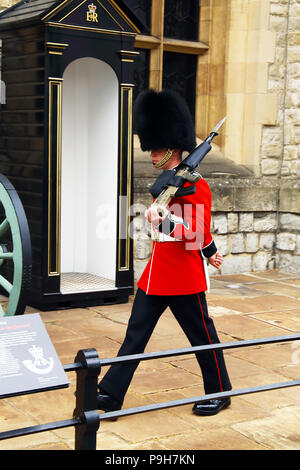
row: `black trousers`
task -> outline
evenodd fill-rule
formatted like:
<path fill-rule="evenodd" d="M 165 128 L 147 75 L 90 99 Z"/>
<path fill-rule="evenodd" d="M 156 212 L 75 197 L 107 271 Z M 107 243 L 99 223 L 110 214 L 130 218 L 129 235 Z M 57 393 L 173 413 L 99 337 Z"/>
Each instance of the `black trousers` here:
<path fill-rule="evenodd" d="M 169 306 L 171 310 L 193 347 L 194 346 L 220 342 L 212 319 L 208 315 L 205 293 L 179 296 L 161 296 L 147 295 L 142 290 L 138 289 L 135 298 L 124 341 L 117 356 L 136 354 L 143 352 L 160 317 L 165 310 Z M 222 350 L 197 352 L 196 357 L 202 372 L 204 387 L 206 394 L 230 390 L 231 386 L 226 367 Z M 99 390 L 107 393 L 122 403 L 139 361 L 135 361 L 131 363 L 117 364 L 112 365 L 99 383 Z M 174 349 L 176 349 L 176 341 L 174 341 Z"/>

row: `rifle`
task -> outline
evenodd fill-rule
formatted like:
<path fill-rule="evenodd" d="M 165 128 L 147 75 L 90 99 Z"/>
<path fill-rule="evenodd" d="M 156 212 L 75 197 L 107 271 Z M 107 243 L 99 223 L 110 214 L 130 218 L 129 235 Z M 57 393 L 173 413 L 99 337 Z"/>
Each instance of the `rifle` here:
<path fill-rule="evenodd" d="M 196 193 L 196 186 L 194 185 L 184 188 L 183 187 L 184 183 L 187 181 L 195 183 L 201 178 L 200 174 L 194 170 L 200 163 L 211 149 L 211 143 L 214 137 L 218 135 L 218 130 L 226 119 L 225 116 L 216 126 L 206 139 L 197 147 L 174 169 L 164 171 L 157 179 L 154 184 L 150 189 L 151 194 L 156 198 L 151 207 L 156 207 L 158 206 L 167 207 L 173 197 L 185 196 Z M 159 215 L 162 215 L 159 210 Z"/>

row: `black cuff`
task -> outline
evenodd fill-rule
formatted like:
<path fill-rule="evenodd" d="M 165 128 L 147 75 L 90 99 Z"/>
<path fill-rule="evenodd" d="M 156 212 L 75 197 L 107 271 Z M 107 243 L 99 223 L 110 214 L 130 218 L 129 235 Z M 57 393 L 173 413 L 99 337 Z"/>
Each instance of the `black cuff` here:
<path fill-rule="evenodd" d="M 213 241 L 206 247 L 201 249 L 203 254 L 206 258 L 210 258 L 212 256 L 217 252 L 217 248 L 214 241 Z"/>

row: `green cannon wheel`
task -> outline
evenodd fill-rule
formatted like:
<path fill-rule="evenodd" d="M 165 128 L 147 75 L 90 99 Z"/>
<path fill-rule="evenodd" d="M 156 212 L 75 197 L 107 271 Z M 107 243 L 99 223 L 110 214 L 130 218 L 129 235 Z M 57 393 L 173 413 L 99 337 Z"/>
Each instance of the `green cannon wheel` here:
<path fill-rule="evenodd" d="M 31 281 L 32 260 L 30 234 L 28 224 L 24 209 L 20 199 L 14 187 L 4 175 L 0 174 L 0 281 L 1 293 L 5 294 L 0 296 L 0 317 L 4 316 L 19 315 L 24 313 L 27 302 L 27 296 Z"/>

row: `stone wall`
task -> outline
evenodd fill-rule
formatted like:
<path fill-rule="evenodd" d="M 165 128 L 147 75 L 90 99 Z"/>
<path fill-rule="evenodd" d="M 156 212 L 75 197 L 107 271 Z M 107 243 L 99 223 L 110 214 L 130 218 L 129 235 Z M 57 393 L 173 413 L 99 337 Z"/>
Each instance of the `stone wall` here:
<path fill-rule="evenodd" d="M 278 109 L 277 124 L 273 126 L 264 126 L 262 135 L 261 158 L 261 171 L 264 176 L 270 178 L 277 176 L 280 189 L 278 204 L 278 225 L 276 239 L 277 265 L 280 269 L 300 273 L 300 267 L 300 4 L 299 0 L 270 0 L 270 30 L 275 33 L 276 42 L 274 63 L 269 66 L 269 91 L 278 93 Z"/>
<path fill-rule="evenodd" d="M 287 180 L 284 185 L 276 178 L 267 177 L 257 178 L 222 177 L 212 178 L 208 175 L 203 175 L 211 188 L 212 194 L 212 210 L 211 231 L 218 248 L 224 257 L 224 262 L 220 272 L 209 266 L 209 274 L 228 274 L 248 272 L 263 271 L 276 268 L 293 273 L 300 273 L 300 215 L 299 211 L 300 201 L 300 184 L 295 181 L 292 187 Z M 151 197 L 148 190 L 155 180 L 150 163 L 138 156 L 136 159 L 135 198 L 136 207 L 134 224 L 135 230 L 135 267 L 136 279 L 140 276 L 150 256 L 152 243 L 149 234 L 148 226 L 143 221 L 143 209 L 151 204 Z M 135 155 L 141 155 L 137 149 Z"/>
<path fill-rule="evenodd" d="M 300 61 L 300 0 L 270 0 L 270 30 L 275 33 L 276 42 L 274 63 L 269 66 L 269 91 L 278 94 L 278 107 L 277 124 L 273 126 L 265 126 L 263 130 L 261 153 L 262 158 L 261 163 L 262 174 L 267 176 L 272 175 L 278 175 L 284 177 L 300 177 Z"/>

